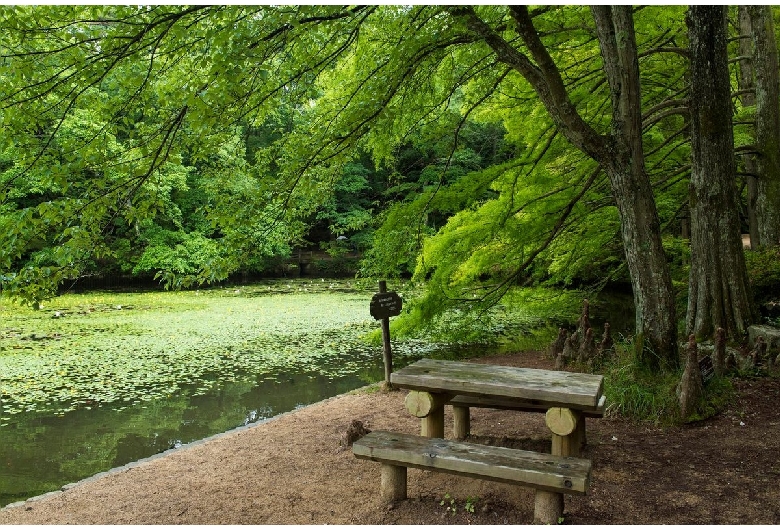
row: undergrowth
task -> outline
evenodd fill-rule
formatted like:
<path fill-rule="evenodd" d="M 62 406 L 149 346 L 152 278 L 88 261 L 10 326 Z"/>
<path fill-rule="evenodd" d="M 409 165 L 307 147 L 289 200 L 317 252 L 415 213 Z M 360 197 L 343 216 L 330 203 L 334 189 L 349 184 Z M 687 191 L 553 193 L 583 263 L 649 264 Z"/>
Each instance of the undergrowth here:
<path fill-rule="evenodd" d="M 703 394 L 693 414 L 685 419 L 680 417 L 679 402 L 676 390 L 682 376 L 683 368 L 674 371 L 654 372 L 638 365 L 633 352 L 633 345 L 629 340 L 615 343 L 613 356 L 600 367 L 599 372 L 604 374 L 604 392 L 607 397 L 608 413 L 622 416 L 635 421 L 650 422 L 659 425 L 672 425 L 702 420 L 714 416 L 724 409 L 735 396 L 733 387 L 728 377 L 715 377 L 704 385 Z"/>

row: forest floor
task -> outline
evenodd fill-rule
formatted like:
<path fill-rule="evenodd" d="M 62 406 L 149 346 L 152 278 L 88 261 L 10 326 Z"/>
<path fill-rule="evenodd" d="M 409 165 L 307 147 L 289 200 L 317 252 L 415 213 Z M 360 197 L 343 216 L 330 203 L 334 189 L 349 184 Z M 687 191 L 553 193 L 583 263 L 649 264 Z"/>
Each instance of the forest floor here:
<path fill-rule="evenodd" d="M 409 499 L 389 505 L 379 500 L 379 464 L 354 458 L 350 449 L 341 449 L 341 440 L 352 420 L 360 420 L 370 428 L 418 434 L 420 422 L 404 411 L 404 391 L 382 392 L 374 386 L 324 401 L 255 426 L 215 437 L 94 479 L 87 479 L 63 491 L 0 510 L 0 524 L 515 524 L 530 524 L 533 517 L 533 491 L 525 488 L 414 469 L 408 470 Z M 662 428 L 616 418 L 588 419 L 586 457 L 593 461 L 592 484 L 587 496 L 566 496 L 565 524 L 779 524 L 780 438 L 780 380 L 764 378 L 736 381 L 737 397 L 723 413 L 705 421 L 673 428 Z M 472 440 L 478 442 L 549 452 L 550 441 L 543 415 L 472 408 Z M 479 359 L 474 362 L 532 367 L 551 368 L 553 363 L 541 354 L 532 352 Z M 451 409 L 447 407 L 445 430 L 451 432 Z"/>

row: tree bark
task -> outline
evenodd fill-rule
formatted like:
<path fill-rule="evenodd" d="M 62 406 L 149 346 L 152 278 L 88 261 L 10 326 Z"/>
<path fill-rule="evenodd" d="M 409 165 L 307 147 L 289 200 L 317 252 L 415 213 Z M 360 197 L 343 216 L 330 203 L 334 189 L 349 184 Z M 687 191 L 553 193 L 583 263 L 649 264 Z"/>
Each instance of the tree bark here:
<path fill-rule="evenodd" d="M 739 44 L 739 71 L 738 86 L 740 90 L 742 103 L 746 107 L 755 106 L 755 88 L 753 62 L 753 50 L 751 37 L 752 33 L 752 26 L 748 6 L 738 5 L 740 39 Z M 746 174 L 747 198 L 747 212 L 751 249 L 756 250 L 760 244 L 756 206 L 758 193 L 757 172 L 755 154 L 751 153 L 742 154 L 742 160 Z"/>
<path fill-rule="evenodd" d="M 462 20 L 493 49 L 499 60 L 517 70 L 534 89 L 556 125 L 569 142 L 601 164 L 610 179 L 613 196 L 618 207 L 625 254 L 633 289 L 636 312 L 636 354 L 639 362 L 652 368 L 678 365 L 675 307 L 670 273 L 661 242 L 660 225 L 650 181 L 645 169 L 642 140 L 639 72 L 631 6 L 598 6 L 593 9 L 604 62 L 604 70 L 612 93 L 613 119 L 611 134 L 604 137 L 584 121 L 571 101 L 558 69 L 538 35 L 526 6 L 509 6 L 517 31 L 530 54 L 530 58 L 511 45 L 467 7 L 450 8 L 451 13 Z"/>
<path fill-rule="evenodd" d="M 641 364 L 652 367 L 678 365 L 675 303 L 669 268 L 662 244 L 659 219 L 649 178 L 646 172 L 642 142 L 641 97 L 637 54 L 631 6 L 596 6 L 592 8 L 597 29 L 600 46 L 612 98 L 612 141 L 613 151 L 607 159 L 600 162 L 608 168 L 614 196 L 620 213 L 624 247 L 631 278 L 636 309 L 636 353 Z"/>
<path fill-rule="evenodd" d="M 760 245 L 775 246 L 780 245 L 780 91 L 778 57 L 778 53 L 771 5 L 761 5 L 748 7 L 752 26 L 752 34 L 756 97 L 756 144 L 760 154 L 757 158 L 758 183 L 756 209 Z"/>
<path fill-rule="evenodd" d="M 735 167 L 727 47 L 726 6 L 694 6 L 689 7 L 687 21 L 689 28 L 691 73 L 691 98 L 692 173 L 689 188 L 691 219 L 691 262 L 688 305 L 686 320 L 687 333 L 702 339 L 710 338 L 717 327 L 723 327 L 731 338 L 742 336 L 753 319 L 752 306 L 744 259 L 736 200 Z"/>
<path fill-rule="evenodd" d="M 681 416 L 683 420 L 687 419 L 694 412 L 703 393 L 702 384 L 702 378 L 698 363 L 698 350 L 695 338 L 692 334 L 689 338 L 685 368 L 680 382 L 678 388 L 678 396 Z"/>

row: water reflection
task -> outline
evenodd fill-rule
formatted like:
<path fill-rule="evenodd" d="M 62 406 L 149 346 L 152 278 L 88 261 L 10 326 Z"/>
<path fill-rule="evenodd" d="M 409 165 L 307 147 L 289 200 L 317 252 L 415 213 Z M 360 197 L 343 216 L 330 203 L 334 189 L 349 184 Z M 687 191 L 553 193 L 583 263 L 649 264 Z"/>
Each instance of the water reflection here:
<path fill-rule="evenodd" d="M 381 362 L 377 362 L 360 375 L 354 374 L 335 378 L 315 373 L 287 374 L 260 374 L 254 382 L 215 382 L 215 386 L 205 394 L 195 387 L 183 388 L 181 392 L 168 398 L 143 402 L 120 411 L 105 407 L 71 411 L 62 416 L 21 414 L 0 432 L 0 506 L 57 489 L 64 485 L 172 448 L 241 426 L 245 426 L 366 385 L 366 375 L 376 380 L 382 377 Z"/>

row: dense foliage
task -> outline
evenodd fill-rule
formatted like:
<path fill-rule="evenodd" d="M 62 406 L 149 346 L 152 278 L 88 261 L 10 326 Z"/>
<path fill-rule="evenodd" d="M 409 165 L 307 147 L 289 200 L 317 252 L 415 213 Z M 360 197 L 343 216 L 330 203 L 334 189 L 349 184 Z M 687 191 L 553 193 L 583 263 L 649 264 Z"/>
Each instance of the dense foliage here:
<path fill-rule="evenodd" d="M 592 145 L 621 145 L 617 129 L 623 100 L 613 75 L 632 68 L 611 63 L 608 21 L 632 27 L 640 92 L 642 172 L 652 185 L 651 215 L 656 217 L 679 314 L 689 277 L 689 181 L 691 164 L 688 33 L 684 6 L 649 6 L 627 10 L 561 6 L 532 9 L 482 5 L 474 9 L 431 6 L 5 6 L 0 9 L 0 108 L 4 130 L 0 140 L 0 278 L 4 295 L 35 304 L 85 277 L 115 275 L 154 277 L 173 288 L 220 281 L 236 273 L 277 275 L 295 270 L 300 249 L 321 250 L 319 271 L 344 272 L 345 256 L 362 257 L 357 273 L 369 277 L 409 276 L 427 287 L 407 316 L 407 326 L 430 321 L 450 307 L 483 309 L 498 302 L 512 285 L 526 284 L 600 287 L 609 283 L 642 283 L 627 254 L 636 242 L 627 230 L 618 171 L 604 165 Z M 737 150 L 754 143 L 753 103 L 736 98 L 735 139 Z M 742 230 L 747 230 L 750 203 L 740 175 Z M 733 84 L 737 89 L 738 62 L 731 61 Z M 728 46 L 731 58 L 740 53 L 736 39 Z M 593 139 L 578 143 L 577 130 Z M 736 29 L 736 8 L 728 14 Z"/>

